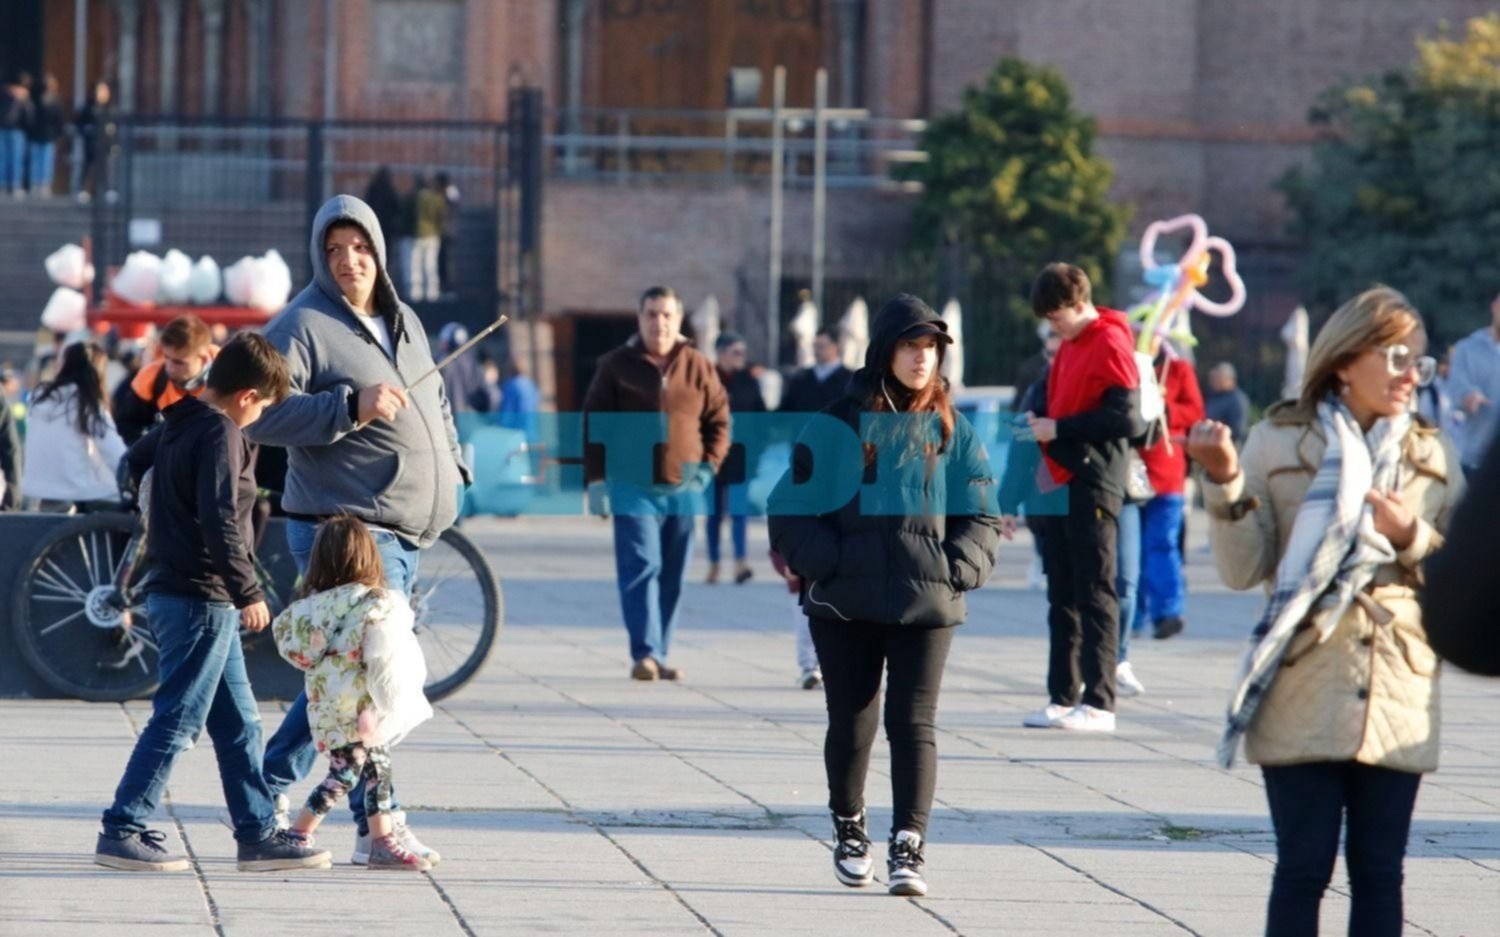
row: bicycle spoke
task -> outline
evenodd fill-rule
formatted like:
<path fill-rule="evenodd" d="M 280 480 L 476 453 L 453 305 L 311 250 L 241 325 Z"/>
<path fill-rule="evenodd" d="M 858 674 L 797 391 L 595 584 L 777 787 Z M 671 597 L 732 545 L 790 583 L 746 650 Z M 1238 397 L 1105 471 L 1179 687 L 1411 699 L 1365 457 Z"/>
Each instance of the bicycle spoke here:
<path fill-rule="evenodd" d="M 79 538 L 76 542 L 78 543 L 83 560 L 85 572 L 88 574 L 88 581 L 91 587 L 97 584 L 98 580 L 94 573 L 94 564 L 90 554 L 92 550 L 93 537 Z"/>
<path fill-rule="evenodd" d="M 84 597 L 72 595 L 43 595 L 33 594 L 30 601 L 37 602 L 65 603 L 72 604 L 82 604 Z"/>
<path fill-rule="evenodd" d="M 53 560 L 49 558 L 46 562 L 46 567 L 50 568 L 52 575 L 63 582 L 66 582 L 75 594 L 82 598 L 87 598 L 87 590 L 80 588 L 64 570 Z"/>
<path fill-rule="evenodd" d="M 112 542 L 113 538 L 106 536 L 105 540 L 106 560 L 107 560 L 106 567 L 109 572 L 109 581 L 114 582 L 118 574 L 119 568 L 114 562 Z"/>
<path fill-rule="evenodd" d="M 42 629 L 38 633 L 39 636 L 46 636 L 63 625 L 85 614 L 86 609 L 80 608 L 79 610 L 61 619 Z"/>

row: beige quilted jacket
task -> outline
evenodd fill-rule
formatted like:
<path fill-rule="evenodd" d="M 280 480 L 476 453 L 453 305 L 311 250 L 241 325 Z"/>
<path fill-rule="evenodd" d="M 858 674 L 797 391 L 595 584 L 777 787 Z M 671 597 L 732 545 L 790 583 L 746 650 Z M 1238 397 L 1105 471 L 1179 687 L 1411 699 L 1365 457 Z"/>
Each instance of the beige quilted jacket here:
<path fill-rule="evenodd" d="M 1293 638 L 1283 664 L 1246 735 L 1246 758 L 1254 764 L 1272 765 L 1344 759 L 1416 773 L 1437 768 L 1439 745 L 1439 662 L 1426 640 L 1415 590 L 1421 583 L 1421 562 L 1443 544 L 1442 534 L 1464 486 L 1456 448 L 1437 430 L 1415 425 L 1407 438 L 1400 476 L 1402 501 L 1419 519 L 1416 539 L 1394 562 L 1382 568 L 1337 625 L 1331 637 L 1321 646 L 1309 622 Z M 1233 589 L 1273 585 L 1276 566 L 1287 545 L 1299 505 L 1321 462 L 1326 442 L 1318 425 L 1299 420 L 1283 403 L 1253 428 L 1242 455 L 1242 474 L 1225 486 L 1204 482 L 1205 501 L 1211 518 L 1211 543 L 1222 579 Z"/>

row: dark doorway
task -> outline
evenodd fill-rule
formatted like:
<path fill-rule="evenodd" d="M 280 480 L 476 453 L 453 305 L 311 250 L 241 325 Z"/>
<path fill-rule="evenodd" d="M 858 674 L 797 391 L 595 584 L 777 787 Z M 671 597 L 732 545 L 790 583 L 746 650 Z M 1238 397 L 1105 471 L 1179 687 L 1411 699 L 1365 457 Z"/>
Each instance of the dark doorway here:
<path fill-rule="evenodd" d="M 44 30 L 43 0 L 3 0 L 0 4 L 0 81 L 10 82 L 21 70 L 37 76 L 42 70 Z"/>

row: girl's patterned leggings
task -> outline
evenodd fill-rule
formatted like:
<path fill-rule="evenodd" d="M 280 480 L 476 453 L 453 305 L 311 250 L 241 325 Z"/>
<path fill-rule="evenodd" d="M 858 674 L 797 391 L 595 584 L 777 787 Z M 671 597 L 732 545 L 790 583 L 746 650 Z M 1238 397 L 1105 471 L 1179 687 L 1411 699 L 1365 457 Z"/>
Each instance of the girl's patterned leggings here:
<path fill-rule="evenodd" d="M 358 783 L 363 781 L 365 788 L 364 796 L 367 813 L 372 814 L 391 812 L 393 803 L 391 762 L 388 751 L 381 747 L 366 747 L 357 743 L 329 751 L 330 773 L 314 790 L 306 802 L 307 809 L 319 817 L 324 817 Z"/>

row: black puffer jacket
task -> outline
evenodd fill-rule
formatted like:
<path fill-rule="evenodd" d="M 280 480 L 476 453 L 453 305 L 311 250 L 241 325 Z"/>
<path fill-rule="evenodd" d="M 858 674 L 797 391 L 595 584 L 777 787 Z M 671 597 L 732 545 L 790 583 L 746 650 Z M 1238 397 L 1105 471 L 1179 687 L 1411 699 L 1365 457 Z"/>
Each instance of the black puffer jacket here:
<path fill-rule="evenodd" d="M 864 368 L 854 375 L 847 395 L 811 419 L 798 439 L 792 466 L 769 497 L 770 544 L 805 582 L 802 604 L 808 617 L 919 626 L 957 625 L 966 619 L 965 593 L 984 584 L 993 571 L 999 539 L 995 481 L 985 450 L 968 422 L 956 413 L 953 434 L 944 450 L 930 461 L 879 427 L 868 428 L 865 435 L 877 444 L 877 460 L 866 466 L 859 433 L 869 397 L 883 388 L 896 399 L 907 395 L 886 372 L 899 338 L 916 325 L 930 322 L 947 331 L 935 313 L 917 298 L 903 295 L 888 301 L 877 314 Z M 939 431 L 935 415 L 929 424 L 935 439 Z M 891 413 L 872 415 L 889 422 Z"/>

